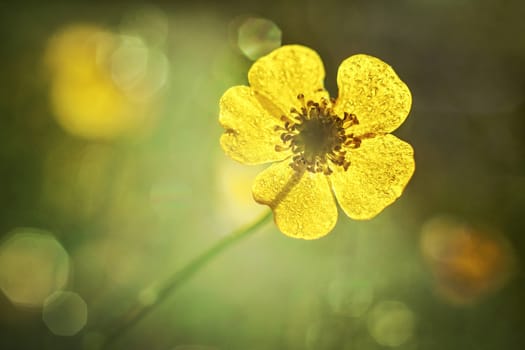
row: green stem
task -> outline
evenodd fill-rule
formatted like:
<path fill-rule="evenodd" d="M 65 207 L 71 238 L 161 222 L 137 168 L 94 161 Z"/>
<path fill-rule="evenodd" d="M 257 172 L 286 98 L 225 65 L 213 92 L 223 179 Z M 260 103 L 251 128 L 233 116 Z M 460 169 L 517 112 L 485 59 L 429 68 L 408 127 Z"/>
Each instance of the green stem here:
<path fill-rule="evenodd" d="M 204 267 L 214 258 L 227 248 L 243 238 L 256 231 L 264 225 L 272 217 L 270 210 L 257 220 L 251 224 L 235 231 L 224 237 L 166 280 L 162 286 L 158 289 L 157 297 L 154 303 L 147 305 L 141 304 L 137 304 L 131 308 L 108 329 L 102 348 L 107 348 L 156 307 L 164 301 L 171 293 Z"/>

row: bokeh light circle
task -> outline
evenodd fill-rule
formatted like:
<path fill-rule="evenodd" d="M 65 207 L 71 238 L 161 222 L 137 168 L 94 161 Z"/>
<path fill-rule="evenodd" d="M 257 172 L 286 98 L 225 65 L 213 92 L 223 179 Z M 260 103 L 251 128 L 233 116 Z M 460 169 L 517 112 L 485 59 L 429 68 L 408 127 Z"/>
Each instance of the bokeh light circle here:
<path fill-rule="evenodd" d="M 71 336 L 76 334 L 83 329 L 86 324 L 88 316 L 88 310 L 86 302 L 76 293 L 65 291 L 57 291 L 47 298 L 44 304 L 43 311 L 43 321 L 52 333 L 61 336 Z"/>
<path fill-rule="evenodd" d="M 139 37 L 120 35 L 119 44 L 111 54 L 111 73 L 113 81 L 116 85 L 131 101 L 138 102 L 146 102 L 159 93 L 166 83 L 169 70 L 169 62 L 165 54 L 161 51 L 157 49 L 148 47 L 143 39 Z"/>
<path fill-rule="evenodd" d="M 17 305 L 32 307 L 40 307 L 49 295 L 65 286 L 68 280 L 70 266 L 68 254 L 57 240 L 49 232 L 33 228 L 19 228 L 12 232 L 11 237 L 6 240 L 0 247 L 0 288 L 11 302 Z"/>
<path fill-rule="evenodd" d="M 267 54 L 272 51 L 281 46 L 282 38 L 282 33 L 279 27 L 273 22 L 264 18 L 250 18 L 245 19 L 238 29 L 238 46 L 242 53 L 251 60 L 255 60 L 262 56 Z"/>
<path fill-rule="evenodd" d="M 158 46 L 165 44 L 169 29 L 169 23 L 167 14 L 158 7 L 152 4 L 144 4 L 130 10 L 124 14 L 120 24 L 120 31 L 122 34 L 142 37 L 149 45 Z"/>
<path fill-rule="evenodd" d="M 368 316 L 368 329 L 371 335 L 378 344 L 385 346 L 396 347 L 401 345 L 408 341 L 413 336 L 415 324 L 415 318 L 413 312 L 403 303 L 396 301 L 384 301 L 374 306 Z"/>

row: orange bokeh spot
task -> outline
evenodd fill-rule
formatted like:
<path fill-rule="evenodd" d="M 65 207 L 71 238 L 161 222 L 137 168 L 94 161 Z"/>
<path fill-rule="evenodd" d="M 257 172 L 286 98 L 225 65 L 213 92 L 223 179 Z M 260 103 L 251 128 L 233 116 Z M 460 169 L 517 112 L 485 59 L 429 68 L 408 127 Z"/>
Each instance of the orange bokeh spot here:
<path fill-rule="evenodd" d="M 509 243 L 503 236 L 492 232 L 477 229 L 454 219 L 441 217 L 432 219 L 424 225 L 421 240 L 421 247 L 422 253 L 435 279 L 435 289 L 437 294 L 453 304 L 470 304 L 477 301 L 482 297 L 502 287 L 508 280 L 513 270 L 514 264 L 514 256 Z"/>

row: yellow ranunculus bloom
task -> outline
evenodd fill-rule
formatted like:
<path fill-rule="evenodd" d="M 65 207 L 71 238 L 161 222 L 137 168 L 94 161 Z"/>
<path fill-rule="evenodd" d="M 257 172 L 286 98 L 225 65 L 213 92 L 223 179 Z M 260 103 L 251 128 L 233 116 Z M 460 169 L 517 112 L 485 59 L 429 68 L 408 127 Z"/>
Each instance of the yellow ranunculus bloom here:
<path fill-rule="evenodd" d="M 220 101 L 220 123 L 226 130 L 220 140 L 223 150 L 233 159 L 246 164 L 276 162 L 257 176 L 252 190 L 255 201 L 272 207 L 276 224 L 283 233 L 296 238 L 315 239 L 325 235 L 333 229 L 338 217 L 334 194 L 345 213 L 353 219 L 371 219 L 401 195 L 415 168 L 412 146 L 389 133 L 399 127 L 408 115 L 411 105 L 411 93 L 389 65 L 376 58 L 362 54 L 349 57 L 340 65 L 337 78 L 339 97 L 331 100 L 323 85 L 325 73 L 321 59 L 312 49 L 297 45 L 280 47 L 255 62 L 248 73 L 250 86 L 234 86 L 226 91 Z"/>

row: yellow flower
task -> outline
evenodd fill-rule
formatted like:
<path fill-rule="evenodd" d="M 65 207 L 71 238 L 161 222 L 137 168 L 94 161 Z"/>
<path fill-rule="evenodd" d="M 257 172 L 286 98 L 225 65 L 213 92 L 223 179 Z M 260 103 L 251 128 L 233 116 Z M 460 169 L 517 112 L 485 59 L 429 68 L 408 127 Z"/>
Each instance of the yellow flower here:
<path fill-rule="evenodd" d="M 389 65 L 376 58 L 362 54 L 349 57 L 339 67 L 337 78 L 339 97 L 331 100 L 323 85 L 325 74 L 323 64 L 317 53 L 307 47 L 291 45 L 281 47 L 256 61 L 248 72 L 249 86 L 234 86 L 226 91 L 220 101 L 220 124 L 226 129 L 220 140 L 223 149 L 230 157 L 242 163 L 250 165 L 275 162 L 257 176 L 252 189 L 254 200 L 273 209 L 275 224 L 285 234 L 296 238 L 313 239 L 326 235 L 336 224 L 338 213 L 334 195 L 345 213 L 351 218 L 362 220 L 372 218 L 398 198 L 414 172 L 415 166 L 412 146 L 389 133 L 401 125 L 408 115 L 411 105 L 411 93 Z"/>

